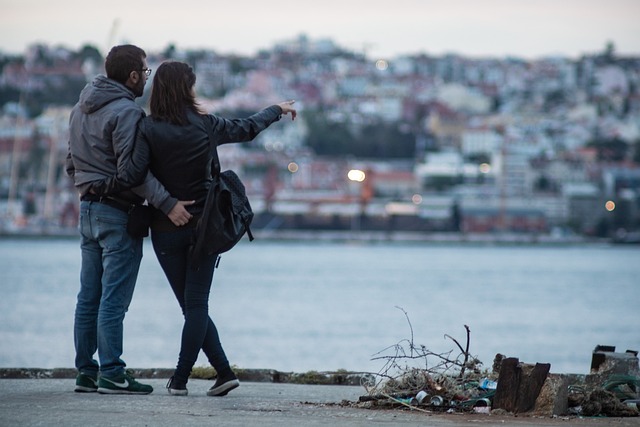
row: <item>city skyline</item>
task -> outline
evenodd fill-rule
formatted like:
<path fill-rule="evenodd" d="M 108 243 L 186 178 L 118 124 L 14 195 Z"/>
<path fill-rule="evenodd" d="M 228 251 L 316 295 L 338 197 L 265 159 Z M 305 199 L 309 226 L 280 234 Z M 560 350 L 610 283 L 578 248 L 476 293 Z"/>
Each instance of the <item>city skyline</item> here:
<path fill-rule="evenodd" d="M 277 5 L 251 0 L 221 6 L 200 0 L 186 0 L 180 3 L 180 9 L 160 2 L 139 1 L 131 4 L 120 0 L 88 6 L 79 0 L 64 0 L 43 4 L 34 0 L 0 0 L 3 12 L 0 22 L 0 52 L 20 54 L 31 44 L 42 43 L 76 49 L 86 44 L 94 45 L 104 54 L 113 44 L 134 43 L 150 52 L 159 51 L 172 44 L 181 49 L 210 49 L 222 54 L 250 55 L 304 34 L 313 40 L 330 39 L 342 48 L 365 53 L 374 58 L 392 58 L 399 55 L 423 53 L 437 55 L 451 53 L 475 57 L 496 57 L 515 56 L 530 59 L 554 55 L 574 57 L 603 51 L 608 42 L 613 43 L 617 52 L 623 55 L 640 55 L 640 32 L 635 21 L 640 14 L 640 2 L 633 0 L 576 0 L 523 2 L 516 0 L 452 0 L 445 2 L 433 0 L 397 0 L 393 5 L 377 0 L 350 2 L 327 0 L 321 3 L 308 1 Z"/>

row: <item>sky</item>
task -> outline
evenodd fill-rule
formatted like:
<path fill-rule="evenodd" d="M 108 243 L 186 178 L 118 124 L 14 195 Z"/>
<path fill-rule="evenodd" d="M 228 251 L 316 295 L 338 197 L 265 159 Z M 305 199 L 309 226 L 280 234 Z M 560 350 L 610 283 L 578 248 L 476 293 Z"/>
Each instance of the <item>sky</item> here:
<path fill-rule="evenodd" d="M 159 52 L 172 43 L 179 49 L 210 49 L 222 54 L 252 55 L 277 43 L 294 39 L 303 34 L 312 40 L 331 39 L 339 46 L 352 51 L 362 52 L 375 59 L 389 59 L 399 55 L 425 53 L 433 56 L 451 53 L 474 57 L 497 57 L 514 56 L 531 59 L 556 55 L 574 58 L 603 51 L 609 41 L 620 55 L 640 55 L 640 0 L 302 0 L 273 2 L 262 0 L 236 0 L 224 2 L 213 0 L 183 0 L 175 2 L 139 0 L 129 1 L 116 0 L 96 2 L 84 0 L 0 0 L 0 52 L 20 55 L 28 45 L 39 43 L 76 49 L 86 44 L 93 45 L 104 54 L 113 44 L 134 43 L 149 52 Z"/>

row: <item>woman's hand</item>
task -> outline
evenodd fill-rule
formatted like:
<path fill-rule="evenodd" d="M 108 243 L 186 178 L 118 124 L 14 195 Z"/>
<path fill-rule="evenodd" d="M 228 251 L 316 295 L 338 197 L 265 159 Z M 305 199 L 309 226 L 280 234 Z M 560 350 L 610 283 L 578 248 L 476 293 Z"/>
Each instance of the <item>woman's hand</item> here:
<path fill-rule="evenodd" d="M 296 115 L 297 117 L 297 112 L 295 108 L 293 108 L 293 104 L 295 103 L 295 100 L 291 100 L 289 101 L 285 101 L 278 104 L 277 104 L 282 110 L 282 114 L 285 115 L 291 113 L 292 119 L 293 120 L 295 120 Z"/>

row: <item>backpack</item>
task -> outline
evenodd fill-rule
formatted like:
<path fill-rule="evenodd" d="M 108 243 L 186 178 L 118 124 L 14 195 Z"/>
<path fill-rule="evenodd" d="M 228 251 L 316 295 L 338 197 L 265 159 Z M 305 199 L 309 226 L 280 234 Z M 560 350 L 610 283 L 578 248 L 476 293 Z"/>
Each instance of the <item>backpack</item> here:
<path fill-rule="evenodd" d="M 232 249 L 241 239 L 246 232 L 250 241 L 254 240 L 250 227 L 254 214 L 245 191 L 245 187 L 236 173 L 230 170 L 220 172 L 220 164 L 210 124 L 205 121 L 205 125 L 209 133 L 209 142 L 212 156 L 211 163 L 211 169 L 212 181 L 207 195 L 203 212 L 196 226 L 196 237 L 192 249 L 192 261 L 194 268 L 198 267 L 203 258 L 207 255 L 215 254 L 219 255 Z"/>

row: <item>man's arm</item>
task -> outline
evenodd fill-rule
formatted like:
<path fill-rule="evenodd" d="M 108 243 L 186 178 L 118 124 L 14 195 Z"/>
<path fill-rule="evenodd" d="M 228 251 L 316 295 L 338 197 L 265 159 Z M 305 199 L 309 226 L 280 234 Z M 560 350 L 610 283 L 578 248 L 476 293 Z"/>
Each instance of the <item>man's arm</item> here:
<path fill-rule="evenodd" d="M 185 225 L 193 216 L 186 210 L 186 206 L 193 204 L 196 201 L 180 201 L 171 196 L 164 187 L 151 172 L 148 172 L 143 184 L 137 187 L 132 188 L 132 191 L 138 195 L 145 198 L 149 203 L 160 210 L 167 215 L 174 225 L 179 226 Z"/>
<path fill-rule="evenodd" d="M 150 154 L 148 145 L 146 140 L 137 127 L 145 113 L 136 106 L 123 110 L 118 116 L 116 125 L 112 133 L 112 142 L 116 160 L 116 174 L 98 181 L 91 182 L 91 192 L 100 195 L 107 195 L 120 192 L 142 184 L 145 179 L 148 169 Z"/>

